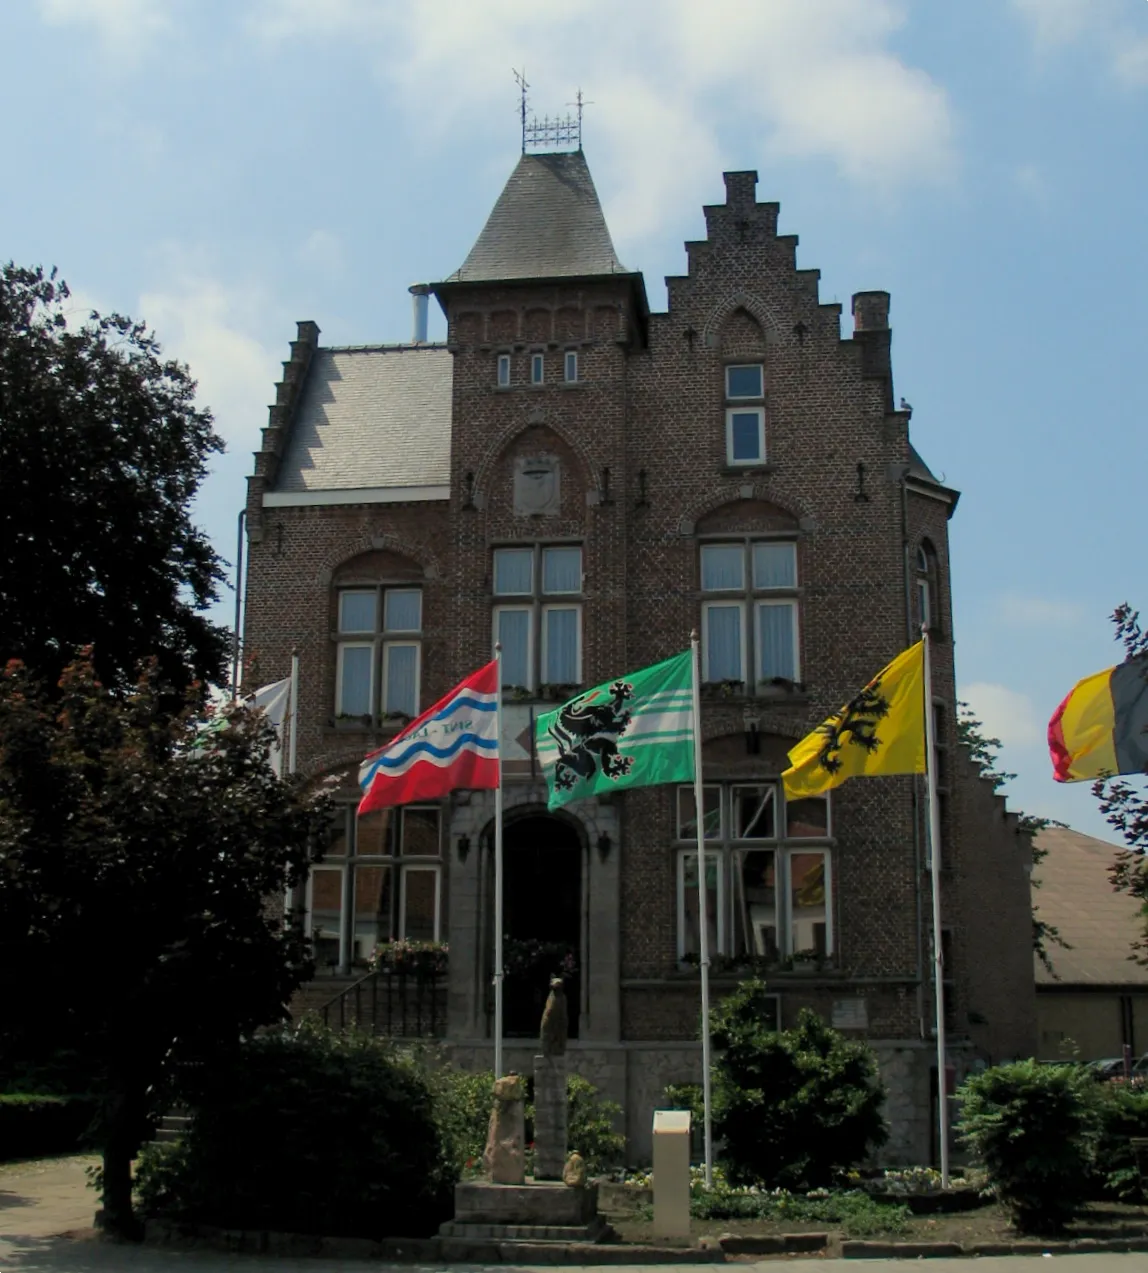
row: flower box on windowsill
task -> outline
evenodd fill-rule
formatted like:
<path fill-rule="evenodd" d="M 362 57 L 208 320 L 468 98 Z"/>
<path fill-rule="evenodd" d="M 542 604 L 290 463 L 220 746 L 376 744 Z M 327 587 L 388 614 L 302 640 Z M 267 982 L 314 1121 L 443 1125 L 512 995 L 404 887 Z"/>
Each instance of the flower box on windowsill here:
<path fill-rule="evenodd" d="M 565 703 L 579 694 L 582 688 L 578 683 L 557 683 L 549 684 L 545 683 L 539 686 L 538 697 L 545 701 L 557 703 Z"/>
<path fill-rule="evenodd" d="M 815 951 L 800 951 L 794 953 L 786 962 L 794 973 L 814 973 L 823 971 L 829 963 L 826 957 Z"/>
<path fill-rule="evenodd" d="M 370 730 L 373 718 L 369 715 L 353 715 L 341 714 L 331 718 L 331 723 L 336 730 L 343 731 L 355 731 Z"/>
<path fill-rule="evenodd" d="M 745 682 L 741 680 L 723 679 L 724 680 L 703 682 L 700 687 L 700 697 L 707 699 L 730 699 L 743 697 L 745 693 Z"/>
<path fill-rule="evenodd" d="M 781 698 L 804 693 L 806 688 L 803 682 L 793 680 L 783 677 L 774 677 L 757 681 L 757 694 L 759 698 Z"/>

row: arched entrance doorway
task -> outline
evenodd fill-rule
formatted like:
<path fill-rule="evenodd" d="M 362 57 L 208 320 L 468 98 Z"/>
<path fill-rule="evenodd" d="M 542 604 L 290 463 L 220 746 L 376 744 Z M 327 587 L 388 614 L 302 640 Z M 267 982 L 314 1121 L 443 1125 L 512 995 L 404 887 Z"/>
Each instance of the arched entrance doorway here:
<path fill-rule="evenodd" d="M 506 1037 L 537 1037 L 550 978 L 560 974 L 565 980 L 569 1017 L 569 1036 L 578 1037 L 583 957 L 583 844 L 575 827 L 566 820 L 539 811 L 508 819 L 504 829 L 504 1033 Z"/>

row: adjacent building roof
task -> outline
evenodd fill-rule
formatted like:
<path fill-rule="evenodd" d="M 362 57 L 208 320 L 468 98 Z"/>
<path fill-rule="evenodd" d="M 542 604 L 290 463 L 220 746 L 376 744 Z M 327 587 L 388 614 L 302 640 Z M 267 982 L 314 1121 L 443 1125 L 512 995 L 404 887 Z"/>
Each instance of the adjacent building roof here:
<path fill-rule="evenodd" d="M 319 348 L 314 355 L 277 476 L 273 493 L 370 490 L 399 490 L 443 487 L 449 485 L 453 359 L 444 345 Z"/>
<path fill-rule="evenodd" d="M 620 274 L 629 273 L 617 258 L 593 181 L 583 153 L 523 154 L 501 193 L 479 237 L 461 268 L 448 277 L 447 282 L 484 282 Z"/>
<path fill-rule="evenodd" d="M 1049 948 L 1056 979 L 1037 961 L 1035 969 L 1037 985 L 1109 986 L 1128 985 L 1142 987 L 1148 984 L 1148 970 L 1129 959 L 1132 941 L 1143 934 L 1143 922 L 1138 901 L 1127 894 L 1114 892 L 1108 874 L 1120 847 L 1066 828 L 1048 828 L 1037 835 L 1035 844 L 1048 853 L 1034 868 L 1033 877 L 1041 883 L 1032 896 L 1040 918 L 1055 926 L 1073 949 Z"/>

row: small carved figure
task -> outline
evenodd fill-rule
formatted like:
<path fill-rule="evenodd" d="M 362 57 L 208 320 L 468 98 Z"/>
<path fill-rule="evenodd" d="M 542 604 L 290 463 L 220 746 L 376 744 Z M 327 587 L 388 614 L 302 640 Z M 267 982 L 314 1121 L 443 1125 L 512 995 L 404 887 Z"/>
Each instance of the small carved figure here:
<path fill-rule="evenodd" d="M 496 1080 L 493 1085 L 493 1103 L 483 1161 L 484 1166 L 493 1182 L 503 1184 L 523 1184 L 525 1177 L 524 1133 L 524 1087 L 520 1076 L 512 1073 Z"/>
<path fill-rule="evenodd" d="M 550 983 L 550 990 L 542 1017 L 540 1035 L 541 1052 L 543 1056 L 565 1056 L 568 1028 L 568 1016 L 563 979 L 555 976 Z"/>
<path fill-rule="evenodd" d="M 576 1151 L 571 1153 L 566 1162 L 563 1173 L 563 1180 L 566 1186 L 573 1188 L 580 1188 L 585 1185 L 586 1173 L 585 1163 L 581 1155 Z"/>

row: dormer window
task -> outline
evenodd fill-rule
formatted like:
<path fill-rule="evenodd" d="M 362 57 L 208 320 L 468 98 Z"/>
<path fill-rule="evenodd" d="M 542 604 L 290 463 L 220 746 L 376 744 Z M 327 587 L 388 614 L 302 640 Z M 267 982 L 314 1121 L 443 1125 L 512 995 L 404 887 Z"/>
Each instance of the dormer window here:
<path fill-rule="evenodd" d="M 544 356 L 540 353 L 536 353 L 531 356 L 531 384 L 536 385 L 542 385 L 544 382 Z"/>

